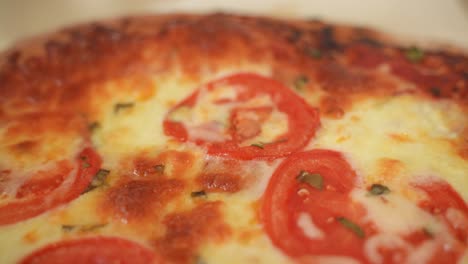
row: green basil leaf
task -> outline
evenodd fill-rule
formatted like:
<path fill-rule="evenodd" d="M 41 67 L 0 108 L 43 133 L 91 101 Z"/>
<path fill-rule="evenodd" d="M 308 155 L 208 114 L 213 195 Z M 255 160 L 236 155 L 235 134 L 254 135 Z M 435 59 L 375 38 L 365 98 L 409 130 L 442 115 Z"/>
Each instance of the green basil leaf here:
<path fill-rule="evenodd" d="M 358 225 L 354 223 L 348 219 L 344 217 L 337 217 L 336 220 L 346 228 L 350 230 L 355 233 L 358 237 L 363 238 L 365 237 L 365 234 L 363 229 Z"/>
<path fill-rule="evenodd" d="M 390 190 L 387 186 L 380 184 L 372 184 L 372 185 L 369 191 L 370 194 L 373 195 L 377 196 L 378 195 L 382 195 L 386 194 L 390 192 Z"/>
<path fill-rule="evenodd" d="M 405 57 L 410 61 L 414 63 L 420 62 L 424 57 L 424 51 L 418 48 L 413 46 L 414 47 L 411 47 L 405 51 Z"/>
<path fill-rule="evenodd" d="M 323 188 L 323 177 L 319 174 L 314 173 L 310 173 L 306 171 L 302 170 L 296 178 L 299 182 L 305 183 L 317 189 L 322 190 Z"/>

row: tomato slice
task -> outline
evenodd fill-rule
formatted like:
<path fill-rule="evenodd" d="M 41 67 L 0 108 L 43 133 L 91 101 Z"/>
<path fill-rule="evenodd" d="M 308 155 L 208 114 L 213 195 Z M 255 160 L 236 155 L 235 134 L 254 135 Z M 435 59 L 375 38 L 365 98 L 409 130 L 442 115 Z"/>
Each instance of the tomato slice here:
<path fill-rule="evenodd" d="M 398 193 L 392 191 L 388 196 L 371 195 L 368 189 L 356 185 L 357 177 L 353 170 L 340 153 L 328 150 L 313 150 L 292 154 L 282 162 L 272 176 L 263 197 L 260 214 L 264 227 L 273 244 L 301 263 L 315 263 L 324 256 L 350 257 L 363 263 L 456 263 L 467 249 L 468 211 L 466 203 L 446 182 L 429 180 L 417 182 L 413 186 L 427 193 L 427 198 L 419 202 L 419 207 L 425 210 L 414 211 L 415 215 L 422 217 L 419 227 L 405 221 L 413 221 L 408 219 L 398 223 L 398 212 L 404 213 L 409 208 L 416 208 L 417 201 L 413 201 Z M 377 225 L 382 220 L 381 216 L 397 220 L 397 226 L 403 228 L 398 231 Z M 425 226 L 427 219 L 437 222 L 437 233 L 432 233 L 429 226 Z M 364 202 L 382 207 L 375 211 L 375 207 L 364 207 Z M 396 215 L 382 216 L 390 211 Z M 377 218 L 373 216 L 370 212 L 377 213 Z"/>
<path fill-rule="evenodd" d="M 75 159 L 74 165 L 67 161 L 58 161 L 51 171 L 37 173 L 29 180 L 22 184 L 19 188 L 14 199 L 6 204 L 0 206 L 0 225 L 5 225 L 15 223 L 38 215 L 52 208 L 70 201 L 77 197 L 87 188 L 93 177 L 99 170 L 101 163 L 101 159 L 97 153 L 91 148 L 88 147 L 83 149 Z"/>
<path fill-rule="evenodd" d="M 156 259 L 156 255 L 153 251 L 138 244 L 121 238 L 111 237 L 97 237 L 93 238 L 87 238 L 76 240 L 69 240 L 51 244 L 37 250 L 20 261 L 21 264 L 38 264 L 45 263 L 49 264 L 60 263 L 76 264 L 83 263 L 95 264 L 119 263 L 123 264 L 127 263 L 135 264 L 162 263 Z"/>
<path fill-rule="evenodd" d="M 464 248 L 468 246 L 468 207 L 466 203 L 448 183 L 439 179 L 435 180 L 430 178 L 430 180 L 420 181 L 412 184 L 417 188 L 424 191 L 427 195 L 427 199 L 425 199 L 419 203 L 420 207 L 430 213 L 440 218 L 449 229 L 452 234 Z M 454 249 L 451 254 L 459 257 L 462 253 Z M 447 254 L 451 252 L 443 251 Z M 439 258 L 443 254 L 438 254 Z"/>
<path fill-rule="evenodd" d="M 401 236 L 401 241 L 410 247 L 410 249 L 396 246 L 390 249 L 382 247 L 380 251 L 384 263 L 395 263 L 395 255 L 400 255 L 402 261 L 405 258 L 408 263 L 417 262 L 422 262 L 430 264 L 445 263 L 456 263 L 461 257 L 467 249 L 468 219 L 468 209 L 466 204 L 453 188 L 446 182 L 440 179 L 423 179 L 411 184 L 414 187 L 425 192 L 428 197 L 419 202 L 418 206 L 435 217 L 440 223 L 446 227 L 448 231 L 442 235 L 431 234 L 431 230 L 425 229 L 417 231 Z M 431 251 L 424 261 L 420 259 L 408 258 L 411 252 L 426 246 Z"/>
<path fill-rule="evenodd" d="M 339 152 L 325 150 L 313 150 L 306 152 L 296 153 L 287 158 L 274 173 L 265 192 L 261 212 L 261 217 L 265 228 L 273 243 L 289 255 L 296 257 L 311 255 L 335 255 L 350 256 L 360 260 L 364 259 L 362 248 L 364 240 L 358 234 L 347 228 L 343 222 L 348 222 L 360 226 L 361 230 L 366 233 L 370 227 L 362 220 L 365 213 L 364 209 L 358 204 L 353 202 L 349 196 L 350 192 L 355 186 L 356 174 Z M 311 174 L 320 175 L 323 179 L 323 186 L 322 190 L 300 181 L 296 178 L 304 171 Z M 309 225 L 313 225 L 317 230 L 315 236 L 311 235 L 307 236 L 300 223 L 303 217 L 310 219 Z"/>
<path fill-rule="evenodd" d="M 206 84 L 182 101 L 169 111 L 163 123 L 165 134 L 173 137 L 182 142 L 190 141 L 207 147 L 209 155 L 224 155 L 247 160 L 257 158 L 274 158 L 284 156 L 301 149 L 314 135 L 319 123 L 318 111 L 310 106 L 300 97 L 277 81 L 256 74 L 240 73 L 223 78 Z M 284 124 L 273 129 L 265 127 L 273 124 Z M 276 130 L 275 134 L 270 134 Z"/>

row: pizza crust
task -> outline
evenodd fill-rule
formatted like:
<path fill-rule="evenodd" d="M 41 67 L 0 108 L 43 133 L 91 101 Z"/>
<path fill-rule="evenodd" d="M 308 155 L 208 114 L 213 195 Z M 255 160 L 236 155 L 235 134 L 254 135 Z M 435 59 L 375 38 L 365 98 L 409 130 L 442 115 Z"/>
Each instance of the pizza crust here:
<path fill-rule="evenodd" d="M 213 158 L 204 147 L 194 142 L 180 142 L 166 133 L 162 124 L 170 110 L 204 84 L 241 72 L 253 73 L 268 77 L 290 89 L 320 113 L 320 125 L 314 138 L 301 150 L 328 149 L 341 152 L 359 177 L 358 187 L 363 188 L 377 182 L 387 184 L 400 195 L 395 198 L 401 208 L 417 207 L 406 202 L 424 199 L 428 195 L 407 187 L 415 178 L 440 177 L 449 183 L 466 202 L 468 196 L 464 174 L 468 169 L 468 119 L 468 57 L 457 49 L 447 49 L 411 50 L 417 54 L 409 55 L 410 45 L 373 30 L 318 21 L 288 20 L 217 13 L 206 15 L 179 14 L 122 18 L 77 26 L 19 44 L 0 56 L 0 124 L 31 114 L 40 116 L 50 112 L 78 116 L 88 123 L 92 144 L 102 158 L 101 170 L 109 171 L 97 187 L 64 206 L 18 224 L 0 227 L 0 240 L 14 236 L 12 243 L 0 242 L 0 247 L 12 253 L 0 257 L 0 262 L 15 262 L 28 253 L 53 242 L 90 236 L 121 236 L 150 248 L 167 249 L 161 255 L 173 262 L 188 263 L 195 261 L 211 263 L 293 263 L 296 259 L 281 251 L 265 233 L 263 220 L 258 216 L 264 194 L 271 176 L 283 159 L 239 161 L 222 156 Z M 304 256 L 302 260 L 347 261 L 353 263 L 354 259 L 341 256 Z M 373 203 L 368 203 L 369 219 L 381 214 Z M 391 233 L 405 229 L 396 221 Z M 420 209 L 413 214 L 433 219 Z M 368 199 L 362 188 L 356 199 Z M 230 175 L 226 167 L 243 175 Z M 373 259 L 380 259 L 374 251 Z"/>

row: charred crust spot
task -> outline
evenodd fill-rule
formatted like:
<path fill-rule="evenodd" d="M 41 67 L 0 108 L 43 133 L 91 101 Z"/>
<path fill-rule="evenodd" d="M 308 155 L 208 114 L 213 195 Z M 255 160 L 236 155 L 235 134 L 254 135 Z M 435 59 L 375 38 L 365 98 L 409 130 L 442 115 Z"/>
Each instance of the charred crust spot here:
<path fill-rule="evenodd" d="M 345 101 L 342 97 L 341 99 L 332 97 L 333 96 L 326 96 L 320 100 L 320 110 L 322 114 L 330 118 L 338 119 L 342 117 L 344 113 L 343 107 L 345 106 Z"/>
<path fill-rule="evenodd" d="M 163 223 L 166 227 L 166 233 L 159 239 L 155 240 L 155 247 L 159 249 L 164 256 L 172 263 L 186 263 L 190 260 L 196 258 L 196 254 L 199 247 L 204 241 L 220 241 L 230 234 L 230 228 L 225 222 L 222 214 L 220 210 L 221 202 L 208 202 L 199 205 L 189 211 L 182 212 L 169 215 L 164 218 Z"/>
<path fill-rule="evenodd" d="M 350 94 L 358 92 L 367 92 L 373 82 L 372 77 L 364 73 L 353 71 L 335 62 L 327 62 L 322 64 L 321 64 L 316 77 L 318 81 L 321 85 L 323 89 L 327 91 L 335 94 L 337 93 Z"/>
<path fill-rule="evenodd" d="M 383 44 L 379 41 L 373 38 L 369 37 L 362 37 L 358 39 L 357 42 L 360 43 L 371 46 L 377 48 L 379 48 L 383 46 Z"/>
<path fill-rule="evenodd" d="M 431 87 L 430 86 L 429 90 L 432 96 L 437 98 L 441 97 L 442 93 L 440 88 L 435 86 Z"/>
<path fill-rule="evenodd" d="M 197 178 L 197 181 L 203 189 L 209 192 L 226 192 L 233 193 L 238 191 L 242 189 L 243 185 L 243 181 L 241 177 L 234 173 L 221 173 L 217 174 L 211 173 L 213 174 L 203 174 Z"/>
<path fill-rule="evenodd" d="M 366 73 L 374 72 L 381 61 L 392 65 L 401 60 L 408 62 L 404 57 L 404 50 L 373 31 L 361 28 L 332 25 L 317 21 L 307 22 L 256 17 L 240 16 L 218 13 L 206 16 L 188 15 L 149 16 L 137 18 L 126 18 L 110 23 L 96 23 L 63 30 L 51 36 L 47 40 L 34 42 L 6 52 L 0 63 L 0 115 L 7 116 L 19 111 L 60 111 L 92 113 L 94 103 L 83 98 L 98 98 L 103 91 L 96 84 L 120 78 L 136 72 L 171 71 L 177 64 L 182 62 L 184 73 L 195 75 L 205 69 L 215 70 L 224 65 L 230 65 L 234 62 L 246 61 L 270 64 L 281 70 L 295 68 L 310 76 L 318 74 L 316 69 L 328 64 L 330 60 L 347 67 L 364 64 Z M 450 87 L 460 82 L 468 80 L 468 68 L 467 57 L 460 53 L 449 51 L 424 51 L 424 59 L 417 63 L 412 77 L 403 79 L 417 84 L 419 89 L 426 90 L 432 84 L 420 77 L 426 73 L 440 72 L 451 77 L 436 83 L 441 89 L 443 97 L 466 104 L 468 98 L 467 85 L 460 84 L 459 91 L 453 92 Z M 349 60 L 347 50 L 356 45 L 367 47 L 355 53 L 354 63 L 346 64 Z M 308 46 L 320 51 L 321 60 L 312 60 L 306 51 Z M 366 85 L 365 90 L 374 91 L 380 85 Z M 350 88 L 349 93 L 356 92 Z"/>
<path fill-rule="evenodd" d="M 195 181 L 198 187 L 204 190 L 208 193 L 213 192 L 221 192 L 234 193 L 239 191 L 246 186 L 249 178 L 255 178 L 255 171 L 242 165 L 238 160 L 226 159 L 224 160 L 216 160 L 207 162 L 201 174 L 197 176 Z"/>
<path fill-rule="evenodd" d="M 294 43 L 298 41 L 301 37 L 303 33 L 299 30 L 294 28 L 291 28 L 291 29 L 288 36 L 286 37 L 289 42 Z"/>
<path fill-rule="evenodd" d="M 319 35 L 320 41 L 320 49 L 325 50 L 336 50 L 340 48 L 340 47 L 339 43 L 335 40 L 334 35 L 334 28 L 330 26 L 325 26 L 320 32 L 320 37 Z"/>
<path fill-rule="evenodd" d="M 105 197 L 104 208 L 105 211 L 110 211 L 113 216 L 128 221 L 137 221 L 145 219 L 149 217 L 157 215 L 159 210 L 169 202 L 180 194 L 184 186 L 181 181 L 175 180 L 162 179 L 160 180 L 133 180 L 122 182 L 111 188 Z"/>
<path fill-rule="evenodd" d="M 23 141 L 10 146 L 10 150 L 11 150 L 17 153 L 28 153 L 35 152 L 35 150 L 38 146 L 39 148 L 39 142 L 30 140 L 25 140 L 27 141 Z"/>

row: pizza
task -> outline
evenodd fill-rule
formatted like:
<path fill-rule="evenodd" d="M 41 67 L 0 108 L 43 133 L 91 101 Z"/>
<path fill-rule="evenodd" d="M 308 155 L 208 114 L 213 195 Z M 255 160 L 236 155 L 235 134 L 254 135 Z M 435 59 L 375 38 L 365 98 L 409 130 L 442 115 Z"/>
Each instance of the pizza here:
<path fill-rule="evenodd" d="M 468 263 L 468 57 L 461 48 L 439 47 L 398 39 L 370 29 L 311 20 L 280 19 L 226 14 L 169 14 L 124 18 L 80 25 L 20 43 L 2 54 L 0 60 L 0 263 L 192 263 L 197 264 L 232 263 Z"/>

